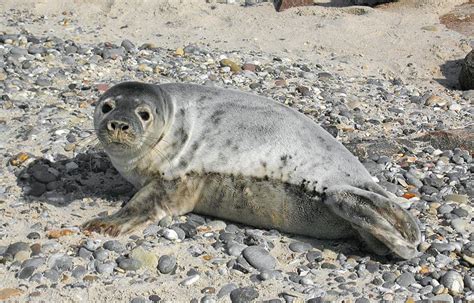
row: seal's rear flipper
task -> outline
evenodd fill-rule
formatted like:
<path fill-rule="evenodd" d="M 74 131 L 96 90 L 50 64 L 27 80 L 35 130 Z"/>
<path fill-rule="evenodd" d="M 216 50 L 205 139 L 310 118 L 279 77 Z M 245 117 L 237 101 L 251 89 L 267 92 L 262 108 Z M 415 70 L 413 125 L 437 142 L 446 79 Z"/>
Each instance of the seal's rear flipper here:
<path fill-rule="evenodd" d="M 412 215 L 397 204 L 394 198 L 374 182 L 373 184 L 368 184 L 362 188 L 345 185 L 338 186 L 334 188 L 329 188 L 326 192 L 325 204 L 335 213 L 344 219 L 350 222 L 359 233 L 371 250 L 378 254 L 386 254 L 390 251 L 405 259 L 409 259 L 418 255 L 417 247 L 421 240 L 421 235 L 419 227 Z"/>

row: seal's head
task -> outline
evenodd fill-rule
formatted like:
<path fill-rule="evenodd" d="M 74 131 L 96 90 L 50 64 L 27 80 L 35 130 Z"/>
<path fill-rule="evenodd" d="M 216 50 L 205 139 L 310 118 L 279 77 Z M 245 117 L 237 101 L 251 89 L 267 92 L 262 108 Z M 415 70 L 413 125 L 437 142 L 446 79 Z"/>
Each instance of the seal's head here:
<path fill-rule="evenodd" d="M 169 104 L 165 100 L 161 91 L 157 86 L 136 82 L 125 82 L 114 86 L 104 93 L 98 102 L 94 115 L 94 125 L 97 135 L 105 150 L 110 156 L 121 157 L 136 157 L 141 155 L 154 146 L 161 140 L 165 132 L 170 112 Z"/>

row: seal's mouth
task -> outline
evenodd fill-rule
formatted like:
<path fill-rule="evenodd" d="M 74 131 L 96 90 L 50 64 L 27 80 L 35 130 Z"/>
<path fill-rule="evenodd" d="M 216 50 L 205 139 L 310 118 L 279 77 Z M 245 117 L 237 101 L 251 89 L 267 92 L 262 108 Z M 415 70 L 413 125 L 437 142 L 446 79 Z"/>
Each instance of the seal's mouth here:
<path fill-rule="evenodd" d="M 128 151 L 134 149 L 136 145 L 136 140 L 137 136 L 131 132 L 126 133 L 114 131 L 115 132 L 104 130 L 99 133 L 99 139 L 106 149 L 112 150 L 116 152 L 124 151 Z"/>

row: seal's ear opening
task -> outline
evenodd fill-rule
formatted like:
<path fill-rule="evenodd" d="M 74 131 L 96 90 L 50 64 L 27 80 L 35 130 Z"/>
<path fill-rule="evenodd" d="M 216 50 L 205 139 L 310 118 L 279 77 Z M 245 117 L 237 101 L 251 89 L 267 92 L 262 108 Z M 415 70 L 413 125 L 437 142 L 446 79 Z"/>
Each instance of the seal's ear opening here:
<path fill-rule="evenodd" d="M 386 254 L 390 251 L 405 259 L 409 259 L 418 255 L 417 247 L 421 241 L 421 233 L 419 227 L 414 218 L 409 212 L 399 206 L 393 197 L 392 197 L 379 186 L 374 183 L 362 188 L 346 185 L 340 185 L 335 188 L 327 190 L 325 202 L 333 212 L 351 223 L 354 228 L 358 231 L 361 237 L 370 249 L 376 253 L 382 255 Z"/>

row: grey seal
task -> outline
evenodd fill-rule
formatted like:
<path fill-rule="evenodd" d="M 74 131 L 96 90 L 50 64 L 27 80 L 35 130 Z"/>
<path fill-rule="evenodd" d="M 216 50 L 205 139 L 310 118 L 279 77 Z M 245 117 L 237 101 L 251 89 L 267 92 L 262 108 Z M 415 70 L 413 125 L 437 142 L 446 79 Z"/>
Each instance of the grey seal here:
<path fill-rule="evenodd" d="M 419 227 L 413 216 L 398 204 L 397 197 L 376 184 L 364 166 L 339 142 L 307 116 L 270 99 L 239 91 L 188 84 L 167 84 L 155 85 L 136 82 L 125 82 L 108 89 L 98 101 L 94 116 L 94 125 L 98 137 L 115 168 L 139 190 L 118 212 L 109 216 L 94 219 L 84 224 L 84 229 L 114 236 L 131 231 L 147 222 L 155 222 L 168 215 L 181 215 L 192 211 L 198 213 L 234 221 L 261 228 L 266 228 L 323 239 L 340 239 L 359 235 L 368 248 L 378 254 L 393 253 L 403 258 L 410 258 L 418 254 L 417 249 L 421 236 Z"/>

